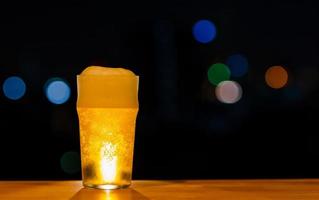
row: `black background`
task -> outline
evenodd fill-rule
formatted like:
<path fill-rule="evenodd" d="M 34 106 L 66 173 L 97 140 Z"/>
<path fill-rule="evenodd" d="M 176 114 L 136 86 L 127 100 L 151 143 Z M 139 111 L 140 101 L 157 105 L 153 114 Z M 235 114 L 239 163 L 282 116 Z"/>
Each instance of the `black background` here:
<path fill-rule="evenodd" d="M 154 1 L 147 3 L 108 2 L 97 4 L 83 4 L 76 1 L 71 1 L 65 4 L 32 2 L 2 6 L 0 17 L 0 83 L 13 74 L 24 78 L 27 88 L 25 96 L 17 101 L 9 100 L 0 92 L 0 179 L 81 179 L 81 173 L 67 174 L 60 167 L 61 156 L 68 151 L 79 151 L 79 134 L 76 108 L 76 75 L 89 65 L 98 65 L 129 68 L 140 76 L 140 109 L 137 120 L 133 179 L 223 178 L 282 178 L 319 177 L 318 94 L 319 75 L 318 46 L 318 5 L 313 1 L 296 2 L 292 1 L 241 2 L 237 1 L 196 1 L 190 2 L 178 1 L 172 2 Z M 249 62 L 249 71 L 244 77 L 236 79 L 243 87 L 243 97 L 238 103 L 230 105 L 220 103 L 214 96 L 214 89 L 207 81 L 207 70 L 212 63 L 221 62 L 234 53 L 240 53 L 246 56 Z M 71 88 L 71 97 L 64 105 L 50 104 L 43 91 L 44 83 L 51 77 L 60 77 L 66 80 Z M 200 44 L 192 36 L 192 25 L 199 19 L 209 19 L 217 25 L 218 36 L 212 43 Z M 289 82 L 285 88 L 279 90 L 269 89 L 264 80 L 264 74 L 268 67 L 281 64 L 289 71 Z M 289 98 L 289 90 L 297 91 L 297 96 Z"/>

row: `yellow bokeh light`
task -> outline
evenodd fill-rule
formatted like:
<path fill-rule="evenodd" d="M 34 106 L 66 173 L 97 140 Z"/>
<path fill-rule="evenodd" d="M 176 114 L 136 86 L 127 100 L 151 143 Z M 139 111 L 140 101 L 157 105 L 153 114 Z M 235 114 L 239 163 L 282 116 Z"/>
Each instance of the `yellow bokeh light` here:
<path fill-rule="evenodd" d="M 288 73 L 286 69 L 284 67 L 280 66 L 273 66 L 269 68 L 268 68 L 265 75 L 265 80 L 268 86 L 275 89 L 279 89 L 283 87 L 287 84 L 288 80 Z"/>

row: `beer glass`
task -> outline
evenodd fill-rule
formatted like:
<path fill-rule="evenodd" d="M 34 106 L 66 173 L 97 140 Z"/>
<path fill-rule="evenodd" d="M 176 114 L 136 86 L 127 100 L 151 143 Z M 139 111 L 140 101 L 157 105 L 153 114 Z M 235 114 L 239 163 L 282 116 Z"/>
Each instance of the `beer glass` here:
<path fill-rule="evenodd" d="M 121 68 L 112 68 L 96 67 L 92 66 L 84 70 L 77 78 L 78 95 L 77 104 L 77 109 L 79 120 L 82 173 L 83 186 L 88 187 L 102 189 L 112 189 L 128 187 L 131 183 L 133 156 L 135 129 L 135 123 L 138 110 L 138 85 L 139 77 L 132 72 Z"/>

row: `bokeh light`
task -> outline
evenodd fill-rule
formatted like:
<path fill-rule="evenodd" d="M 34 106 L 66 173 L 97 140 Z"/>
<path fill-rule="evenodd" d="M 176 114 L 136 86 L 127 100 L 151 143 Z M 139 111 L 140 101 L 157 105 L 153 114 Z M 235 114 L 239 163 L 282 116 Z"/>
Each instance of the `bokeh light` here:
<path fill-rule="evenodd" d="M 233 81 L 224 81 L 219 84 L 218 85 L 215 91 L 216 96 L 219 101 L 223 103 L 230 104 L 236 103 L 237 102 L 241 99 L 242 95 L 242 89 L 240 85 L 237 82 Z"/>
<path fill-rule="evenodd" d="M 62 104 L 66 102 L 69 98 L 71 93 L 69 85 L 63 80 L 59 78 L 54 78 L 49 80 L 48 80 L 46 84 L 45 85 L 45 90 L 46 96 L 51 103 L 56 104 Z"/>
<path fill-rule="evenodd" d="M 24 82 L 20 77 L 16 76 L 12 76 L 10 77 L 9 77 L 4 81 L 3 86 L 2 88 L 5 96 L 9 99 L 13 100 L 17 100 L 23 97 L 26 91 L 26 86 Z"/>
<path fill-rule="evenodd" d="M 213 64 L 208 70 L 208 79 L 210 83 L 216 86 L 221 82 L 229 79 L 230 77 L 230 71 L 228 67 L 224 64 L 220 63 L 215 63 L 217 64 Z"/>
<path fill-rule="evenodd" d="M 317 67 L 313 66 L 304 66 L 300 68 L 297 68 L 294 74 L 295 74 L 295 82 L 292 84 L 295 84 L 303 95 L 309 95 L 317 93 L 319 86 L 319 70 Z"/>
<path fill-rule="evenodd" d="M 287 84 L 288 80 L 288 74 L 285 68 L 281 66 L 273 66 L 269 68 L 268 68 L 265 75 L 265 80 L 268 86 L 275 89 L 279 89 L 283 87 Z"/>
<path fill-rule="evenodd" d="M 284 98 L 288 100 L 293 102 L 294 101 L 298 101 L 302 99 L 302 95 L 300 89 L 296 86 L 289 86 L 291 87 L 286 87 L 283 92 L 283 94 Z"/>
<path fill-rule="evenodd" d="M 193 35 L 196 41 L 200 42 L 201 43 L 208 43 L 215 39 L 217 31 L 216 32 L 216 27 L 213 22 L 212 22 L 208 20 L 200 20 L 196 22 L 193 27 Z"/>
<path fill-rule="evenodd" d="M 216 116 L 209 120 L 207 124 L 208 133 L 213 134 L 223 133 L 229 130 L 229 123 L 228 125 L 227 121 L 224 116 Z"/>
<path fill-rule="evenodd" d="M 240 54 L 236 54 L 229 56 L 226 61 L 226 63 L 229 68 L 231 72 L 231 76 L 236 77 L 241 77 L 247 73 L 248 69 L 248 61 L 246 57 Z"/>
<path fill-rule="evenodd" d="M 78 152 L 71 151 L 63 154 L 60 160 L 60 164 L 61 168 L 65 173 L 70 174 L 74 174 L 80 171 L 80 166 L 81 168 L 80 161 L 80 156 Z"/>

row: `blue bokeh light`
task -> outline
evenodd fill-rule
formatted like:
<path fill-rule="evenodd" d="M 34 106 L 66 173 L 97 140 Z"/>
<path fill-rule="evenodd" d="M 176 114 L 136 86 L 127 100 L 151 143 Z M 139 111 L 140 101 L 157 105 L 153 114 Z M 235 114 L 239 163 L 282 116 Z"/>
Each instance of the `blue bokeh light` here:
<path fill-rule="evenodd" d="M 193 35 L 196 40 L 201 43 L 208 43 L 215 39 L 217 32 L 216 27 L 213 22 L 212 22 L 208 20 L 200 20 L 196 22 L 193 27 Z"/>
<path fill-rule="evenodd" d="M 248 69 L 248 61 L 246 57 L 240 54 L 236 54 L 229 56 L 226 61 L 227 66 L 228 65 L 231 72 L 231 76 L 236 77 L 241 77 L 247 73 Z"/>
<path fill-rule="evenodd" d="M 26 86 L 24 82 L 20 77 L 16 76 L 12 76 L 10 77 L 9 77 L 4 81 L 3 86 L 2 88 L 5 96 L 9 99 L 13 100 L 17 100 L 23 97 L 26 91 Z"/>
<path fill-rule="evenodd" d="M 207 127 L 207 131 L 208 135 L 213 135 L 224 134 L 230 131 L 231 129 L 231 125 L 228 119 L 224 116 L 215 116 L 207 121 L 206 125 Z"/>
<path fill-rule="evenodd" d="M 57 78 L 52 79 L 48 80 L 45 86 L 45 90 L 46 96 L 51 103 L 56 104 L 62 104 L 66 102 L 70 97 L 70 95 L 71 91 L 69 86 L 64 80 Z"/>
<path fill-rule="evenodd" d="M 283 94 L 284 98 L 288 100 L 293 102 L 294 101 L 298 101 L 302 99 L 302 95 L 300 89 L 296 86 L 290 86 L 292 87 L 288 87 L 284 89 Z"/>

